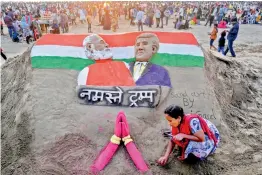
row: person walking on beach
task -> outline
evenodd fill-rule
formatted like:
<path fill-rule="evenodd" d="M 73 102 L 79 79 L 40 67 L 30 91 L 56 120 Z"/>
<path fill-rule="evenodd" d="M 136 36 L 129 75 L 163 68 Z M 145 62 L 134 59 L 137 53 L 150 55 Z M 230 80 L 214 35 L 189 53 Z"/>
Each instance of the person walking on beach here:
<path fill-rule="evenodd" d="M 236 17 L 231 20 L 231 21 L 233 25 L 233 27 L 228 31 L 227 29 L 228 34 L 227 38 L 228 42 L 228 44 L 227 48 L 224 53 L 225 57 L 227 53 L 229 50 L 230 52 L 232 56 L 232 57 L 236 57 L 235 53 L 233 49 L 233 43 L 237 37 L 238 36 L 239 26 L 238 21 L 237 23 L 237 19 Z"/>
<path fill-rule="evenodd" d="M 138 31 L 143 31 L 143 21 L 144 13 L 141 8 L 142 7 L 140 7 L 136 17 L 136 21 L 138 26 Z"/>

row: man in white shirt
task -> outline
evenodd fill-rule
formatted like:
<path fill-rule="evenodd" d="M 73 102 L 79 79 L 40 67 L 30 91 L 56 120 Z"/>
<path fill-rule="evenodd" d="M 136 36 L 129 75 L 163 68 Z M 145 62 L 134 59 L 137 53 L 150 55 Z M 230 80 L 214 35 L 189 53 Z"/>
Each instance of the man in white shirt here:
<path fill-rule="evenodd" d="M 136 21 L 138 26 L 138 30 L 139 32 L 141 28 L 141 31 L 143 31 L 143 23 L 144 13 L 141 8 L 142 7 L 140 7 L 136 17 Z"/>

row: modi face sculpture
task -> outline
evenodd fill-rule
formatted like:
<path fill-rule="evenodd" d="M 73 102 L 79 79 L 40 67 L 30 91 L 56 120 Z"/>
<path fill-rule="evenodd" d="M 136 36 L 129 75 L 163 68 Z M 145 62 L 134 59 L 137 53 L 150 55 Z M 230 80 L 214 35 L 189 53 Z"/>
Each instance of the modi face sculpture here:
<path fill-rule="evenodd" d="M 86 67 L 79 73 L 78 78 L 78 85 L 105 86 L 134 86 L 135 84 L 131 75 L 128 68 L 127 64 L 123 62 L 113 61 L 113 53 L 106 42 L 97 34 L 93 34 L 88 36 L 84 39 L 83 44 L 85 51 L 86 57 L 95 61 L 95 64 L 89 65 L 91 66 Z"/>
<path fill-rule="evenodd" d="M 116 34 L 68 35 L 47 35 L 38 40 L 31 53 L 33 68 L 39 68 L 68 69 L 77 71 L 77 83 L 76 88 L 78 96 L 82 92 L 90 96 L 79 99 L 81 103 L 105 105 L 115 105 L 111 101 L 116 93 L 122 93 L 122 103 L 117 103 L 118 105 L 127 106 L 155 106 L 165 99 L 172 87 L 170 75 L 172 75 L 172 82 L 178 81 L 174 77 L 177 75 L 172 67 L 182 67 L 177 69 L 183 71 L 187 67 L 203 67 L 203 54 L 194 36 L 189 33 L 161 32 L 131 32 L 129 33 Z M 103 99 L 96 103 L 97 95 Z M 173 74 L 168 74 L 169 70 Z M 149 100 L 150 105 L 146 105 Z M 92 98 L 91 102 L 87 101 Z M 89 95 L 92 91 L 93 95 Z"/>
<path fill-rule="evenodd" d="M 88 59 L 97 60 L 103 60 L 112 59 L 113 55 L 113 54 L 112 50 L 108 48 L 108 44 L 98 35 L 97 34 L 93 34 L 93 35 L 88 36 L 84 39 L 83 43 L 84 49 L 85 47 L 85 52 Z"/>

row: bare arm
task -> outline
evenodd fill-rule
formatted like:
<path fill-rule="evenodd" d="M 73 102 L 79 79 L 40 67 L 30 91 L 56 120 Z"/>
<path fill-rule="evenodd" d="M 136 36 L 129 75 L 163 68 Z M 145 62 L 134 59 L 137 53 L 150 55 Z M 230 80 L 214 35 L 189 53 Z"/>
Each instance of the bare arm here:
<path fill-rule="evenodd" d="M 169 156 L 171 153 L 175 145 L 172 141 L 171 139 L 168 143 L 167 149 L 165 155 L 163 156 L 168 157 L 169 157 Z"/>
<path fill-rule="evenodd" d="M 184 138 L 195 141 L 199 142 L 203 142 L 205 140 L 205 136 L 203 130 L 200 130 L 194 133 L 196 134 L 193 135 L 186 135 L 185 133 Z"/>

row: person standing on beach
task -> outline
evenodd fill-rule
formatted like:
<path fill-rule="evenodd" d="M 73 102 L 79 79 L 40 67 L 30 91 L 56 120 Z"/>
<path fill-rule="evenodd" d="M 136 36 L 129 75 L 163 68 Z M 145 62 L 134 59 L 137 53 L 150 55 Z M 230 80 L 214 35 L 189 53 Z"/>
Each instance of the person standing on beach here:
<path fill-rule="evenodd" d="M 143 12 L 141 7 L 140 7 L 136 17 L 136 21 L 138 26 L 138 31 L 143 31 L 143 22 L 144 12 Z"/>
<path fill-rule="evenodd" d="M 218 52 L 222 52 L 220 53 L 224 54 L 225 41 L 226 31 L 223 31 L 221 34 L 221 36 L 218 43 Z"/>
<path fill-rule="evenodd" d="M 217 50 L 215 46 L 213 44 L 217 37 L 218 30 L 217 27 L 219 25 L 215 24 L 214 23 L 214 27 L 210 35 L 210 49 L 215 48 L 213 49 Z"/>
<path fill-rule="evenodd" d="M 225 57 L 227 53 L 229 50 L 230 52 L 232 56 L 232 57 L 236 57 L 235 53 L 233 49 L 233 43 L 237 37 L 238 36 L 239 26 L 239 22 L 238 24 L 237 19 L 236 17 L 231 20 L 231 21 L 233 25 L 233 27 L 228 31 L 227 29 L 228 34 L 227 38 L 228 42 L 228 44 L 227 48 L 224 53 Z"/>

